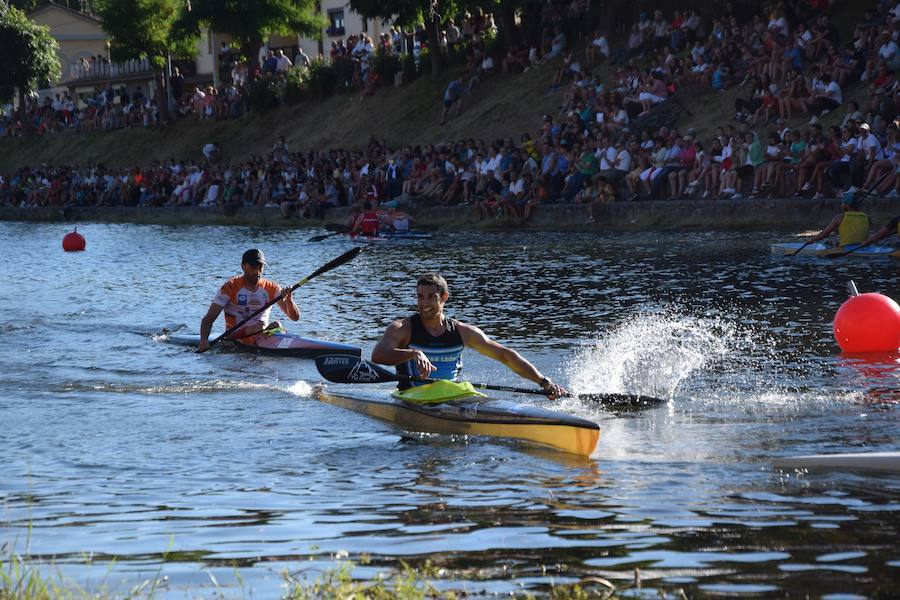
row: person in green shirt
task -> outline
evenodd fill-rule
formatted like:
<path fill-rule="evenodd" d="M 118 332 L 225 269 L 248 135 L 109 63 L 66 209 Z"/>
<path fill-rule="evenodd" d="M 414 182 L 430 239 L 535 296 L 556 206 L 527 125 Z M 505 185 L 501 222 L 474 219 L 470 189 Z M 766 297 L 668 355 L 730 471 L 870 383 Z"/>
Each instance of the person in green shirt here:
<path fill-rule="evenodd" d="M 581 144 L 574 147 L 575 155 L 579 156 L 575 166 L 575 171 L 566 183 L 562 195 L 566 202 L 572 202 L 574 198 L 582 188 L 586 180 L 590 180 L 599 168 L 599 160 L 593 150 L 589 148 L 582 150 Z"/>

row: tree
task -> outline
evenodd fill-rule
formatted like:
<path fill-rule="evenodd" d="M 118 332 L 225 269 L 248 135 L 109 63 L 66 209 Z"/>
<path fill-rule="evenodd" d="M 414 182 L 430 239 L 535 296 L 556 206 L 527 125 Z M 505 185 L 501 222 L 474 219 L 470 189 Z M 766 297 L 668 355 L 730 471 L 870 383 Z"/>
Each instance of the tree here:
<path fill-rule="evenodd" d="M 48 28 L 34 23 L 21 11 L 15 8 L 0 8 L 0 46 L 3 50 L 0 54 L 0 103 L 8 103 L 13 99 L 18 91 L 19 107 L 19 117 L 24 127 L 29 128 L 30 122 L 25 116 L 25 97 L 40 88 L 42 84 L 48 84 L 59 79 L 61 74 L 61 69 L 58 57 L 58 45 L 55 39 L 51 36 Z"/>
<path fill-rule="evenodd" d="M 315 0 L 193 0 L 191 11 L 184 13 L 178 27 L 184 30 L 199 33 L 201 26 L 210 28 L 215 32 L 228 35 L 238 44 L 245 59 L 251 64 L 255 62 L 266 39 L 273 34 L 286 34 L 297 33 L 318 38 L 325 21 L 315 9 Z M 254 69 L 248 67 L 248 78 L 253 79 Z"/>
<path fill-rule="evenodd" d="M 457 9 L 457 3 L 453 0 L 350 0 L 351 8 L 365 18 L 374 19 L 391 19 L 398 25 L 402 27 L 413 27 L 420 23 L 424 23 L 428 41 L 429 54 L 432 64 L 432 73 L 436 75 L 440 73 L 443 67 L 444 59 L 443 51 L 440 45 L 439 29 L 442 22 L 453 15 Z"/>
<path fill-rule="evenodd" d="M 120 60 L 133 59 L 148 59 L 154 74 L 157 104 L 163 122 L 169 121 L 168 91 L 165 85 L 164 71 L 167 67 L 168 57 L 172 54 L 181 57 L 194 56 L 196 39 L 183 32 L 175 30 L 173 26 L 186 6 L 183 0 L 101 0 L 97 5 L 97 13 L 104 29 L 111 37 L 111 51 L 114 57 Z"/>

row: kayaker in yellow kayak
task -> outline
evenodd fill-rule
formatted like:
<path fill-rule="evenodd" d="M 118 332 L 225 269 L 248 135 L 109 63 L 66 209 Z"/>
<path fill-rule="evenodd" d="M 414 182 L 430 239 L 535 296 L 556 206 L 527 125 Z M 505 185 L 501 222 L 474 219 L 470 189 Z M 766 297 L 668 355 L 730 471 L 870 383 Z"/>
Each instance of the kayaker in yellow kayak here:
<path fill-rule="evenodd" d="M 538 384 L 551 399 L 569 394 L 566 390 L 553 382 L 516 351 L 508 348 L 491 339 L 477 327 L 446 317 L 444 313 L 444 307 L 450 295 L 446 279 L 437 273 L 429 273 L 420 277 L 417 282 L 417 314 L 395 321 L 389 325 L 372 353 L 372 362 L 396 366 L 398 374 L 416 378 L 424 378 L 456 380 L 462 365 L 461 359 L 464 348 L 468 347 L 502 363 L 522 377 Z M 401 390 L 417 384 L 414 382 L 400 382 Z"/>
<path fill-rule="evenodd" d="M 261 277 L 267 264 L 263 252 L 257 249 L 249 249 L 242 256 L 241 268 L 244 274 L 233 277 L 222 286 L 210 305 L 207 313 L 201 321 L 198 351 L 202 352 L 209 348 L 209 337 L 213 323 L 221 312 L 225 312 L 226 329 L 230 329 L 242 320 L 283 292 L 282 288 L 276 283 Z M 258 315 L 230 337 L 235 338 L 245 338 L 255 336 L 266 330 L 274 330 L 281 326 L 277 320 L 270 325 L 268 321 L 271 307 Z M 299 319 L 299 310 L 292 296 L 292 288 L 285 288 L 283 298 L 276 303 L 287 317 L 294 321 Z"/>

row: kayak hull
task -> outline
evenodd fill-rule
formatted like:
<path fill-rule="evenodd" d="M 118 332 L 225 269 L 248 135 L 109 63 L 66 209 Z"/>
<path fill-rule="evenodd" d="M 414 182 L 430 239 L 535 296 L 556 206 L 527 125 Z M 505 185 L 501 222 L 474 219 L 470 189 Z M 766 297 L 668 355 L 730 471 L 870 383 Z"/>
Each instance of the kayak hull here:
<path fill-rule="evenodd" d="M 900 472 L 900 452 L 889 451 L 891 452 L 876 452 L 810 455 L 782 458 L 774 461 L 774 467 L 784 470 L 795 469 L 803 469 L 865 471 L 881 471 Z"/>
<path fill-rule="evenodd" d="M 771 244 L 770 249 L 772 254 L 781 255 L 794 255 L 799 249 L 799 254 L 808 255 L 827 256 L 831 254 L 842 253 L 854 250 L 848 257 L 871 257 L 886 256 L 900 257 L 900 250 L 887 246 L 872 245 L 859 250 L 855 250 L 859 245 L 855 244 L 834 247 L 821 243 L 814 243 L 804 247 L 803 243 L 796 242 L 778 243 Z"/>
<path fill-rule="evenodd" d="M 383 232 L 376 236 L 370 236 L 358 235 L 352 238 L 353 241 L 362 242 L 384 242 L 392 240 L 409 240 L 432 239 L 432 233 L 419 231 L 410 231 L 406 232 Z"/>
<path fill-rule="evenodd" d="M 433 404 L 412 403 L 388 396 L 382 397 L 330 391 L 319 385 L 313 393 L 318 400 L 379 419 L 410 431 L 455 435 L 487 436 L 520 440 L 576 455 L 588 456 L 595 450 L 600 434 L 599 426 L 592 421 L 540 408 L 487 397 L 476 397 Z"/>
<path fill-rule="evenodd" d="M 270 336 L 256 336 L 255 345 L 238 340 L 223 340 L 218 344 L 233 350 L 272 356 L 281 356 L 306 359 L 314 359 L 320 356 L 332 354 L 345 354 L 357 356 L 361 356 L 361 349 L 354 346 L 312 338 L 307 338 L 289 333 L 280 333 Z M 166 341 L 179 345 L 196 347 L 199 342 L 199 336 L 168 336 Z"/>

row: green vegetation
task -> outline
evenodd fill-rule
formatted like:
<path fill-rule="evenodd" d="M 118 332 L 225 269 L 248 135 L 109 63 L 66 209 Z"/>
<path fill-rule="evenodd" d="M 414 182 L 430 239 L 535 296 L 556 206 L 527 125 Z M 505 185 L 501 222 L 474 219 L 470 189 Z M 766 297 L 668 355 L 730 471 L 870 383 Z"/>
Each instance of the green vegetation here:
<path fill-rule="evenodd" d="M 9 103 L 18 91 L 22 119 L 24 123 L 24 97 L 49 82 L 59 79 L 61 70 L 57 54 L 58 50 L 58 43 L 50 34 L 49 28 L 38 25 L 32 21 L 21 11 L 13 7 L 5 8 L 0 4 L 0 48 L 4 48 L 0 54 L 0 104 Z"/>
<path fill-rule="evenodd" d="M 156 83 L 157 101 L 163 122 L 169 120 L 163 71 L 170 55 L 181 56 L 192 56 L 197 36 L 183 34 L 179 37 L 179 32 L 172 28 L 185 6 L 183 0 L 98 0 L 97 10 L 105 31 L 114 39 L 112 50 L 114 59 L 119 60 L 147 58 L 152 66 Z"/>
<path fill-rule="evenodd" d="M 187 4 L 189 10 L 181 12 L 179 21 L 175 26 L 176 30 L 198 35 L 202 26 L 227 35 L 240 47 L 243 58 L 255 61 L 265 40 L 272 34 L 318 36 L 325 23 L 323 19 L 317 12 L 315 0 L 242 0 L 238 2 L 224 2 L 220 0 L 193 0 Z"/>
<path fill-rule="evenodd" d="M 440 589 L 435 582 L 444 579 L 447 584 L 442 588 L 453 588 L 452 580 L 447 579 L 445 571 L 429 561 L 416 568 L 401 560 L 397 569 L 387 574 L 380 574 L 372 580 L 358 580 L 353 577 L 354 562 L 339 560 L 335 567 L 323 572 L 305 570 L 281 572 L 284 583 L 282 597 L 286 600 L 317 600 L 321 598 L 388 600 L 452 600 L 469 596 L 471 592 L 464 589 Z M 160 592 L 164 579 L 160 577 L 149 579 L 124 592 L 107 591 L 102 583 L 99 590 L 87 590 L 59 573 L 47 575 L 9 551 L 9 556 L 0 555 L 0 600 L 74 600 L 132 598 L 152 598 Z M 553 585 L 545 592 L 551 600 L 615 599 L 619 592 L 641 587 L 636 570 L 634 583 L 620 588 L 600 577 L 589 577 L 580 584 L 568 585 Z M 235 572 L 241 588 L 238 597 L 247 595 L 240 572 Z M 227 597 L 224 591 L 211 576 L 218 597 Z M 360 562 L 365 565 L 370 561 L 367 556 L 362 556 Z M 684 597 L 684 592 L 676 590 L 676 597 Z M 528 593 L 518 597 L 533 598 L 534 594 Z M 665 596 L 660 589 L 660 597 L 671 597 Z"/>

